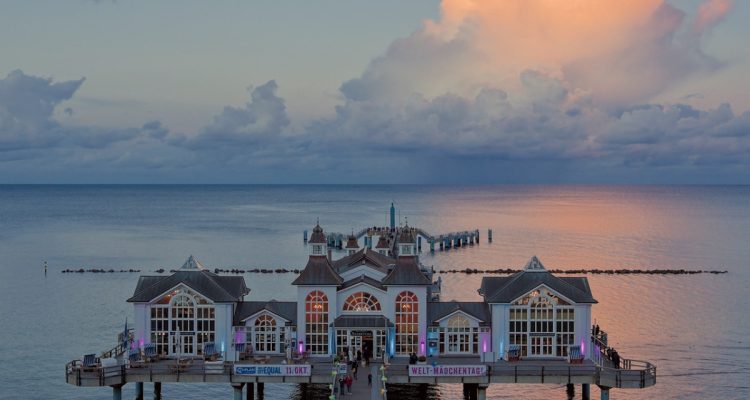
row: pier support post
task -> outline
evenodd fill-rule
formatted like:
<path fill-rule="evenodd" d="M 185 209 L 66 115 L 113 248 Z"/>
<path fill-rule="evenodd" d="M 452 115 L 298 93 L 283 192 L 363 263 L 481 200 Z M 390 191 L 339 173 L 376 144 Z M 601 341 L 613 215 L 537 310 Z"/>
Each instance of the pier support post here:
<path fill-rule="evenodd" d="M 420 236 L 418 236 L 417 245 L 417 249 L 420 253 L 422 249 L 422 237 Z"/>
<path fill-rule="evenodd" d="M 486 385 L 481 385 L 481 384 L 477 386 L 477 400 L 486 400 L 487 398 L 487 394 L 486 394 L 488 386 Z"/>
<path fill-rule="evenodd" d="M 435 244 L 433 239 L 431 239 L 430 242 L 430 252 L 433 253 L 434 253 L 435 249 Z"/>
<path fill-rule="evenodd" d="M 135 385 L 135 400 L 144 400 L 144 386 L 143 382 L 136 382 Z"/>
<path fill-rule="evenodd" d="M 161 382 L 154 382 L 154 386 L 153 395 L 154 400 L 161 400 L 161 389 L 162 385 Z"/>
<path fill-rule="evenodd" d="M 491 243 L 493 239 L 493 236 L 492 229 L 488 229 L 488 242 Z"/>
<path fill-rule="evenodd" d="M 574 384 L 570 383 L 569 382 L 566 386 L 566 394 L 568 398 L 569 399 L 573 399 L 575 395 L 575 388 Z"/>
<path fill-rule="evenodd" d="M 255 395 L 254 390 L 254 384 L 255 383 L 250 382 L 246 383 L 247 390 L 246 395 L 246 400 L 254 400 Z M 305 384 L 301 384 L 303 385 L 303 394 L 305 391 L 305 387 L 304 389 Z M 305 398 L 304 395 L 303 398 Z"/>
<path fill-rule="evenodd" d="M 264 397 L 264 383 L 262 382 L 258 382 L 257 385 L 258 398 L 261 399 L 265 398 Z"/>
<path fill-rule="evenodd" d="M 581 387 L 582 395 L 582 400 L 590 400 L 590 384 L 582 384 L 582 389 Z"/>
<path fill-rule="evenodd" d="M 234 400 L 242 400 L 242 394 L 244 383 L 236 383 L 231 385 L 233 388 L 234 396 Z"/>
<path fill-rule="evenodd" d="M 112 385 L 113 395 L 113 400 L 121 400 L 122 398 L 122 386 L 124 385 Z"/>
<path fill-rule="evenodd" d="M 609 391 L 610 387 L 606 387 L 600 386 L 601 394 L 600 399 L 603 400 L 609 400 Z"/>

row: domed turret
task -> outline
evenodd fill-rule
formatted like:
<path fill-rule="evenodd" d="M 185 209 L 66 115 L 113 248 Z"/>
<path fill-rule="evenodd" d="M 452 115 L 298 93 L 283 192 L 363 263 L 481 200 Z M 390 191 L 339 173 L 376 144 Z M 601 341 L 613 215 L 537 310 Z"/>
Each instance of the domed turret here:
<path fill-rule="evenodd" d="M 321 226 L 317 223 L 313 230 L 308 243 L 310 246 L 310 256 L 326 256 L 327 246 L 327 242 L 326 237 L 323 230 Z"/>
<path fill-rule="evenodd" d="M 351 255 L 355 253 L 359 250 L 359 244 L 357 238 L 352 234 L 347 237 L 349 238 L 348 239 L 345 248 L 347 251 L 347 255 Z"/>

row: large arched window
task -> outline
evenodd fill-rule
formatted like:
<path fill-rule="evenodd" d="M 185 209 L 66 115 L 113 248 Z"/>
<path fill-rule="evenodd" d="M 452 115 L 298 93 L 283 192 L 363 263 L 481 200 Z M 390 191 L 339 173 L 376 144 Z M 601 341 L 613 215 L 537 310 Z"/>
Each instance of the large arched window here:
<path fill-rule="evenodd" d="M 215 330 L 215 308 L 206 298 L 186 287 L 181 286 L 166 294 L 150 305 L 151 343 L 155 344 L 160 354 L 181 354 L 186 355 L 201 354 L 204 342 L 214 342 Z"/>
<path fill-rule="evenodd" d="M 538 356 L 547 357 L 552 356 L 565 357 L 568 353 L 568 347 L 574 344 L 574 310 L 570 304 L 546 288 L 542 287 L 529 293 L 514 303 L 510 310 L 509 332 L 510 344 L 521 345 L 522 355 Z"/>
<path fill-rule="evenodd" d="M 306 351 L 312 354 L 328 354 L 328 311 L 329 307 L 327 297 L 322 291 L 316 290 L 308 294 L 305 301 L 305 319 Z"/>
<path fill-rule="evenodd" d="M 257 318 L 254 325 L 255 341 L 255 352 L 277 352 L 277 331 L 275 319 L 269 315 L 264 314 Z"/>
<path fill-rule="evenodd" d="M 372 294 L 365 292 L 355 292 L 347 298 L 343 307 L 343 311 L 369 312 L 370 311 L 380 311 L 381 307 L 379 301 Z"/>
<path fill-rule="evenodd" d="M 401 355 L 418 352 L 418 334 L 419 327 L 418 323 L 419 307 L 418 297 L 413 293 L 409 291 L 404 291 L 397 295 L 395 303 L 395 326 L 396 330 L 395 345 L 395 353 Z"/>
<path fill-rule="evenodd" d="M 449 319 L 447 324 L 448 344 L 448 352 L 453 353 L 466 353 L 470 352 L 471 347 L 471 327 L 468 318 L 460 314 L 456 314 Z"/>

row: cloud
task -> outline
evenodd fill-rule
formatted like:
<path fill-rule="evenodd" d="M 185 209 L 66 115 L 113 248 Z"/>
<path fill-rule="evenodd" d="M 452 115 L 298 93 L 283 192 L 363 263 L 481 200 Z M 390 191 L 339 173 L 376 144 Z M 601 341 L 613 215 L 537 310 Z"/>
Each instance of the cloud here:
<path fill-rule="evenodd" d="M 38 155 L 40 150 L 51 149 L 71 149 L 75 148 L 92 149 L 102 149 L 115 143 L 134 140 L 143 137 L 164 140 L 170 132 L 157 121 L 148 122 L 141 128 L 106 129 L 93 126 L 71 126 L 63 125 L 54 118 L 55 107 L 72 98 L 84 82 L 85 78 L 69 81 L 55 82 L 50 78 L 44 78 L 24 74 L 21 70 L 15 70 L 0 80 L 0 152 L 14 152 L 18 154 L 3 156 L 7 159 L 17 159 L 32 158 Z M 70 107 L 65 107 L 64 113 L 71 116 L 73 111 Z"/>
<path fill-rule="evenodd" d="M 657 95 L 696 75 L 716 73 L 724 64 L 702 52 L 701 43 L 731 10 L 732 1 L 706 0 L 692 19 L 683 11 L 661 0 L 601 1 L 514 0 L 502 1 L 444 0 L 441 19 L 427 22 L 410 36 L 394 41 L 382 55 L 373 59 L 360 76 L 341 83 L 342 100 L 332 115 L 295 128 L 274 80 L 248 89 L 249 99 L 242 107 L 226 106 L 194 136 L 172 132 L 157 119 L 135 127 L 116 129 L 64 126 L 52 118 L 55 107 L 73 96 L 84 80 L 57 83 L 14 71 L 0 83 L 0 160 L 10 163 L 38 156 L 38 149 L 53 148 L 61 165 L 100 167 L 113 171 L 155 171 L 184 181 L 196 176 L 217 176 L 268 182 L 363 181 L 392 182 L 460 180 L 509 181 L 606 180 L 607 175 L 636 181 L 655 171 L 680 171 L 688 180 L 698 171 L 741 173 L 743 179 L 750 179 L 750 112 L 736 114 L 728 103 L 700 109 L 687 104 L 661 104 L 654 101 Z"/>
<path fill-rule="evenodd" d="M 221 113 L 213 118 L 213 122 L 201 130 L 197 136 L 187 140 L 186 145 L 193 149 L 202 149 L 221 148 L 241 146 L 261 146 L 266 142 L 275 140 L 290 123 L 287 113 L 284 100 L 276 95 L 277 85 L 275 81 L 271 80 L 262 85 L 250 90 L 250 101 L 242 108 L 226 106 Z"/>

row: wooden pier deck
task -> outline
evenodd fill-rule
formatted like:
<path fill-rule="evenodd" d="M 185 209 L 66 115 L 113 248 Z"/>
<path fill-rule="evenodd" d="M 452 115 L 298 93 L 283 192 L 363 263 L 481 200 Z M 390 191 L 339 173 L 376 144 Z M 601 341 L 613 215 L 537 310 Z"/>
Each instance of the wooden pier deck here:
<path fill-rule="evenodd" d="M 644 361 L 627 360 L 623 363 L 626 368 L 617 369 L 600 366 L 589 359 L 578 365 L 559 360 L 524 360 L 513 362 L 502 361 L 482 363 L 475 357 L 436 357 L 428 359 L 427 365 L 454 366 L 478 366 L 486 369 L 486 374 L 479 376 L 410 376 L 409 369 L 408 358 L 393 358 L 386 371 L 388 384 L 426 384 L 461 383 L 485 388 L 491 384 L 567 384 L 598 385 L 604 388 L 635 389 L 653 386 L 656 382 L 656 367 Z M 165 359 L 135 367 L 124 365 L 85 369 L 76 360 L 68 363 L 65 370 L 67 383 L 75 386 L 92 387 L 112 386 L 117 392 L 124 384 L 149 382 L 172 383 L 226 383 L 241 388 L 243 384 L 283 383 L 300 384 L 332 384 L 334 366 L 330 359 L 313 360 L 304 364 L 289 364 L 289 366 L 310 366 L 310 374 L 306 376 L 253 376 L 237 374 L 235 367 L 261 367 L 267 364 L 256 364 L 251 361 L 229 362 L 206 362 L 200 359 L 186 360 Z M 379 376 L 372 374 L 375 388 L 370 391 L 373 397 L 378 394 Z M 280 365 L 284 359 L 278 357 L 268 361 L 269 365 Z M 361 369 L 366 383 L 366 373 L 371 367 Z"/>

